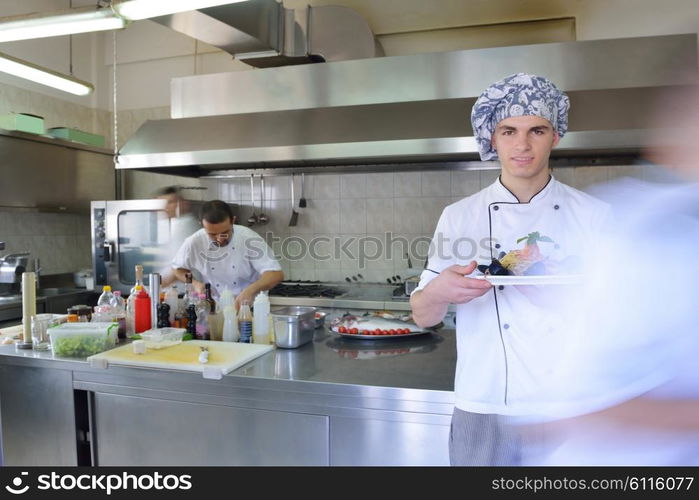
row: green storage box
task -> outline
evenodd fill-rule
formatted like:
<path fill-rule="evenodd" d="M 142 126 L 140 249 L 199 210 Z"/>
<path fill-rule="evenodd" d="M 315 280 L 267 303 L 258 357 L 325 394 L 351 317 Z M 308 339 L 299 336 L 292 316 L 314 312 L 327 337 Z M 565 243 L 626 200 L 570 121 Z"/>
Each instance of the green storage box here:
<path fill-rule="evenodd" d="M 81 143 L 99 147 L 103 147 L 105 144 L 105 140 L 104 136 L 90 133 L 74 128 L 60 127 L 55 127 L 48 130 L 48 134 L 54 137 L 62 139 Z"/>
<path fill-rule="evenodd" d="M 8 130 L 14 130 L 37 134 L 43 134 L 45 133 L 43 117 L 29 114 L 19 113 L 12 113 L 0 115 L 0 128 Z"/>

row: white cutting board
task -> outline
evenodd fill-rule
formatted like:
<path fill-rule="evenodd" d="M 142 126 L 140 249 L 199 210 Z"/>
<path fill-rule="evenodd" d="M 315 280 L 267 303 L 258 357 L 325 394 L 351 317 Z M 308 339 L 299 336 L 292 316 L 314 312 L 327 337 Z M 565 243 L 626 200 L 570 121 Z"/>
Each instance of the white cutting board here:
<path fill-rule="evenodd" d="M 217 379 L 250 361 L 272 350 L 273 346 L 269 345 L 197 340 L 183 342 L 177 345 L 161 349 L 149 349 L 143 354 L 134 353 L 132 343 L 88 357 L 87 361 L 94 367 L 106 368 L 110 365 L 122 365 L 138 367 L 155 368 L 201 372 L 205 378 Z M 202 363 L 198 361 L 202 346 L 207 347 L 209 352 L 208 363 Z"/>

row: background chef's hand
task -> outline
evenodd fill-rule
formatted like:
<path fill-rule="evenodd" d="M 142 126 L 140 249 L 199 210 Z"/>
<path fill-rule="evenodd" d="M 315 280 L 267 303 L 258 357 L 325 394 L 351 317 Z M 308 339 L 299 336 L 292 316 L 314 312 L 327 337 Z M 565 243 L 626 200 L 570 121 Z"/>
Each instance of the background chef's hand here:
<path fill-rule="evenodd" d="M 472 261 L 468 266 L 453 265 L 448 267 L 427 285 L 424 291 L 432 296 L 433 300 L 443 303 L 463 304 L 483 295 L 491 289 L 492 285 L 487 280 L 465 277 L 474 271 L 477 265 L 476 261 Z"/>
<path fill-rule="evenodd" d="M 205 293 L 205 285 L 203 282 L 196 280 L 193 279 L 192 282 L 193 287 L 196 293 L 203 294 Z"/>
<path fill-rule="evenodd" d="M 256 294 L 256 291 L 246 288 L 237 296 L 235 300 L 235 304 L 236 310 L 239 310 L 243 300 L 248 300 L 249 305 L 252 307 L 254 298 Z"/>

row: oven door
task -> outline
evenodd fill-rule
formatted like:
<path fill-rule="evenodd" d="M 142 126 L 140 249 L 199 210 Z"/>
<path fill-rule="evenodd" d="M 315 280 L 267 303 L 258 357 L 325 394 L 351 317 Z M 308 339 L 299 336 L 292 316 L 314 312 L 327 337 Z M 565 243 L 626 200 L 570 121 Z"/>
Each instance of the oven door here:
<path fill-rule="evenodd" d="M 97 201 L 91 203 L 92 213 L 92 248 L 94 273 L 96 285 L 110 284 L 113 290 L 121 290 L 123 294 L 128 294 L 135 281 L 135 267 L 138 263 L 144 267 L 144 275 L 154 272 L 162 272 L 163 268 L 169 267 L 169 262 L 173 256 L 169 255 L 170 223 L 165 211 L 166 200 L 149 200 Z"/>

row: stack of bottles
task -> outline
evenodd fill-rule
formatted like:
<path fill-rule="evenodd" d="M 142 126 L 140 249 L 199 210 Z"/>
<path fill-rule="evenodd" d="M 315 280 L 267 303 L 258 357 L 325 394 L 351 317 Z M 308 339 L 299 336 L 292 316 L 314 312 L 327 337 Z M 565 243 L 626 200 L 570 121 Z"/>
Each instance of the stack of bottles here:
<path fill-rule="evenodd" d="M 274 342 L 268 293 L 264 291 L 259 293 L 252 304 L 244 299 L 236 312 L 236 298 L 228 288 L 224 288 L 217 301 L 213 298 L 211 284 L 205 283 L 205 293 L 201 294 L 197 293 L 193 285 L 192 273 L 186 273 L 183 297 L 178 298 L 178 291 L 175 286 L 165 289 L 159 294 L 157 308 L 151 309 L 152 298 L 143 282 L 143 267 L 139 265 L 136 269 L 136 281 L 125 303 L 118 292 L 112 293 L 110 288 L 106 286 L 95 311 L 99 321 L 102 313 L 113 316 L 118 314 L 122 317 L 126 337 L 130 338 L 152 328 L 152 314 L 156 314 L 155 323 L 158 328 L 170 327 L 185 328 L 190 337 L 202 340 L 219 340 L 234 342 L 270 344 Z"/>
<path fill-rule="evenodd" d="M 118 324 L 118 340 L 125 339 L 127 330 L 126 311 L 126 305 L 124 300 L 121 296 L 121 291 L 116 291 L 112 292 L 111 287 L 107 285 L 103 287 L 103 291 L 98 300 L 91 318 L 91 322 L 113 322 Z"/>

